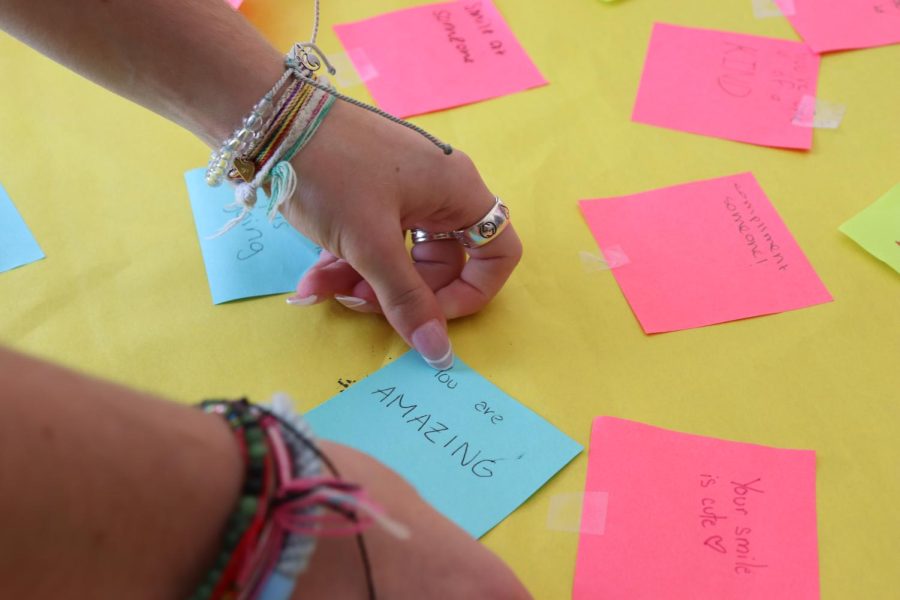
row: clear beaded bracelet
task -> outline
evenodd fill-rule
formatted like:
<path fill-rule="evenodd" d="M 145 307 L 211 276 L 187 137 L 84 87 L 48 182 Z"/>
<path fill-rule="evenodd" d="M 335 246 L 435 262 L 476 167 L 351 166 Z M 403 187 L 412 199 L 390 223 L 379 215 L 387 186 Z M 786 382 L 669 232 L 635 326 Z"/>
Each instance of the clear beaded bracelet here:
<path fill-rule="evenodd" d="M 225 224 L 213 237 L 218 237 L 239 224 L 256 204 L 256 193 L 259 188 L 278 191 L 270 196 L 267 212 L 270 220 L 285 201 L 294 193 L 296 186 L 296 173 L 288 161 L 308 142 L 329 110 L 332 102 L 321 102 L 323 94 L 369 111 L 420 134 L 448 155 L 452 153 L 452 148 L 418 126 L 336 91 L 327 81 L 318 77 L 316 73 L 325 65 L 329 74 L 333 75 L 337 72 L 316 44 L 319 22 L 319 0 L 316 0 L 313 29 L 310 42 L 296 42 L 284 60 L 285 73 L 242 120 L 242 124 L 211 154 L 206 173 L 206 182 L 211 186 L 218 186 L 225 178 L 236 184 L 234 206 L 244 207 L 240 213 Z M 304 105 L 294 105 L 289 119 L 283 120 L 278 117 L 280 110 L 277 105 L 283 106 L 297 91 L 296 82 L 314 89 L 313 93 L 304 97 L 306 102 L 317 107 L 311 110 Z M 257 160 L 249 160 L 247 153 L 257 154 Z M 268 152 L 258 153 L 261 147 L 267 148 Z M 296 84 L 286 85 L 293 78 Z"/>
<path fill-rule="evenodd" d="M 234 166 L 234 158 L 244 152 L 250 147 L 259 142 L 263 135 L 264 127 L 271 125 L 272 108 L 275 97 L 291 77 L 291 72 L 286 71 L 276 84 L 261 99 L 242 120 L 242 125 L 231 134 L 211 156 L 206 173 L 206 183 L 213 187 L 220 185 L 224 177 Z"/>

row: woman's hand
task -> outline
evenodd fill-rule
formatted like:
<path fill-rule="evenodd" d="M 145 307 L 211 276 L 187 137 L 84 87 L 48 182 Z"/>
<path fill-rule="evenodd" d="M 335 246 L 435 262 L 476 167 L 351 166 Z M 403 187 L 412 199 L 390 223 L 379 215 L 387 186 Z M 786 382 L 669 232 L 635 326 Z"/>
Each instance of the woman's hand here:
<path fill-rule="evenodd" d="M 405 244 L 405 230 L 416 227 L 437 233 L 466 227 L 482 219 L 492 207 L 495 199 L 466 155 L 456 150 L 449 156 L 415 132 L 359 108 L 337 101 L 310 143 L 293 160 L 299 179 L 297 194 L 281 208 L 290 223 L 325 249 L 318 263 L 306 273 L 290 302 L 302 306 L 334 298 L 349 308 L 362 312 L 382 312 L 402 337 L 435 368 L 449 368 L 453 358 L 445 320 L 476 313 L 497 294 L 521 258 L 521 243 L 511 225 L 487 245 L 467 250 L 455 241 L 435 241 L 414 246 L 411 255 Z"/>
<path fill-rule="evenodd" d="M 477 599 L 482 600 L 525 600 L 531 597 L 509 568 L 491 552 L 424 502 L 409 484 L 393 471 L 369 456 L 337 444 L 321 442 L 321 449 L 336 465 L 344 479 L 362 485 L 369 496 L 383 507 L 391 518 L 410 528 L 410 539 L 398 540 L 374 525 L 364 533 L 376 592 L 379 598 L 391 599 L 424 598 L 431 600 Z M 355 537 L 320 537 L 308 570 L 298 579 L 296 599 L 356 600 L 366 597 L 365 577 Z"/>
<path fill-rule="evenodd" d="M 300 283 L 295 304 L 309 304 L 335 296 L 356 311 L 383 312 L 395 329 L 435 367 L 448 367 L 453 360 L 445 320 L 477 312 L 499 291 L 520 258 L 521 245 L 512 227 L 481 248 L 470 250 L 468 263 L 461 246 L 451 241 L 431 242 L 415 247 L 411 259 L 403 240 L 404 230 L 415 226 L 437 233 L 469 226 L 483 218 L 492 207 L 493 197 L 466 156 L 456 151 L 448 157 L 420 135 L 362 109 L 338 101 L 310 143 L 293 161 L 300 179 L 298 194 L 282 208 L 286 218 L 297 228 L 328 251 Z M 72 2 L 68 0 L 8 0 L 0 3 L 0 27 L 97 82 L 183 125 L 214 147 L 227 137 L 247 112 L 283 73 L 283 57 L 240 15 L 220 0 L 186 2 L 174 13 L 166 0 L 104 3 Z"/>

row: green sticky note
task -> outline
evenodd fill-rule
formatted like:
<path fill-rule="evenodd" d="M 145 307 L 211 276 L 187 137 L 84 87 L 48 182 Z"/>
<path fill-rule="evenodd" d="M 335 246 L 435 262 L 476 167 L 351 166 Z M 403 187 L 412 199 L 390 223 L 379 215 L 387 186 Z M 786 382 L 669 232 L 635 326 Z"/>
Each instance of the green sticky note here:
<path fill-rule="evenodd" d="M 839 229 L 867 251 L 892 267 L 895 271 L 900 272 L 900 184 L 893 187 L 890 191 L 857 215 L 843 224 Z"/>

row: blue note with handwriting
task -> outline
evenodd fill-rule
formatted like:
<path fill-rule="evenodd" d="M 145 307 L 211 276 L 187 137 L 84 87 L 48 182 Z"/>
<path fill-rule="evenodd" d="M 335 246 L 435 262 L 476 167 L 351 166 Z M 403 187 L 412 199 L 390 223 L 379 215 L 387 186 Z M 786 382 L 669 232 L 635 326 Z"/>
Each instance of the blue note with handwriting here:
<path fill-rule="evenodd" d="M 7 271 L 44 258 L 44 254 L 5 190 L 0 185 L 0 272 Z"/>
<path fill-rule="evenodd" d="M 417 353 L 411 351 L 307 413 L 306 417 L 317 435 L 355 448 L 372 455 L 404 476 L 429 503 L 474 537 L 480 537 L 511 513 L 582 450 L 581 446 L 544 419 L 503 392 L 458 359 L 450 370 L 437 371 L 427 366 Z M 392 515 L 402 521 L 403 515 Z"/>
<path fill-rule="evenodd" d="M 292 292 L 303 274 L 318 258 L 319 248 L 293 228 L 279 215 L 270 223 L 265 215 L 264 202 L 259 202 L 256 208 L 240 224 L 224 235 L 210 239 L 227 221 L 239 213 L 240 208 L 228 207 L 234 200 L 233 188 L 225 184 L 213 189 L 205 183 L 205 169 L 195 169 L 184 174 L 214 304 L 250 297 Z"/>

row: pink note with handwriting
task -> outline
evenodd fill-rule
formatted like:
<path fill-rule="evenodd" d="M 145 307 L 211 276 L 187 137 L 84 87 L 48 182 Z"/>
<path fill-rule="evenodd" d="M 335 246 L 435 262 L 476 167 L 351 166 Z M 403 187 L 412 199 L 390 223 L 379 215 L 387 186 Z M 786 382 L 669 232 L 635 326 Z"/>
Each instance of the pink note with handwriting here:
<path fill-rule="evenodd" d="M 399 117 L 421 114 L 476 102 L 533 88 L 547 83 L 520 45 L 501 15 L 490 0 L 469 0 L 427 5 L 388 13 L 358 22 L 334 26 L 335 31 L 357 70 L 377 74 L 364 83 L 379 107 Z"/>
<path fill-rule="evenodd" d="M 656 333 L 685 329 L 796 309 L 830 301 L 831 296 L 752 174 L 744 173 L 736 175 L 684 184 L 620 197 L 580 201 L 581 210 L 601 250 L 614 249 L 628 257 L 628 262 L 611 270 L 645 332 Z"/>
<path fill-rule="evenodd" d="M 656 23 L 654 27 L 632 116 L 634 121 L 666 128 L 760 145 L 808 150 L 812 144 L 813 129 L 795 126 L 792 121 L 803 95 L 815 96 L 820 58 L 802 43 L 764 37 Z"/>
<path fill-rule="evenodd" d="M 900 0 L 792 0 L 794 11 L 785 11 L 787 0 L 775 0 L 787 17 L 793 27 L 811 49 L 820 53 L 841 50 L 873 47 L 900 43 Z"/>
<path fill-rule="evenodd" d="M 626 599 L 631 600 L 690 600 L 720 598 L 736 600 L 813 600 L 819 598 L 815 471 L 815 452 L 806 450 L 788 450 L 680 433 L 612 417 L 598 417 L 593 421 L 586 485 L 586 498 L 606 492 L 606 520 L 601 535 L 584 532 L 580 535 L 572 600 Z M 595 504 L 586 502 L 583 510 L 591 510 Z M 594 518 L 583 512 L 582 521 Z"/>

